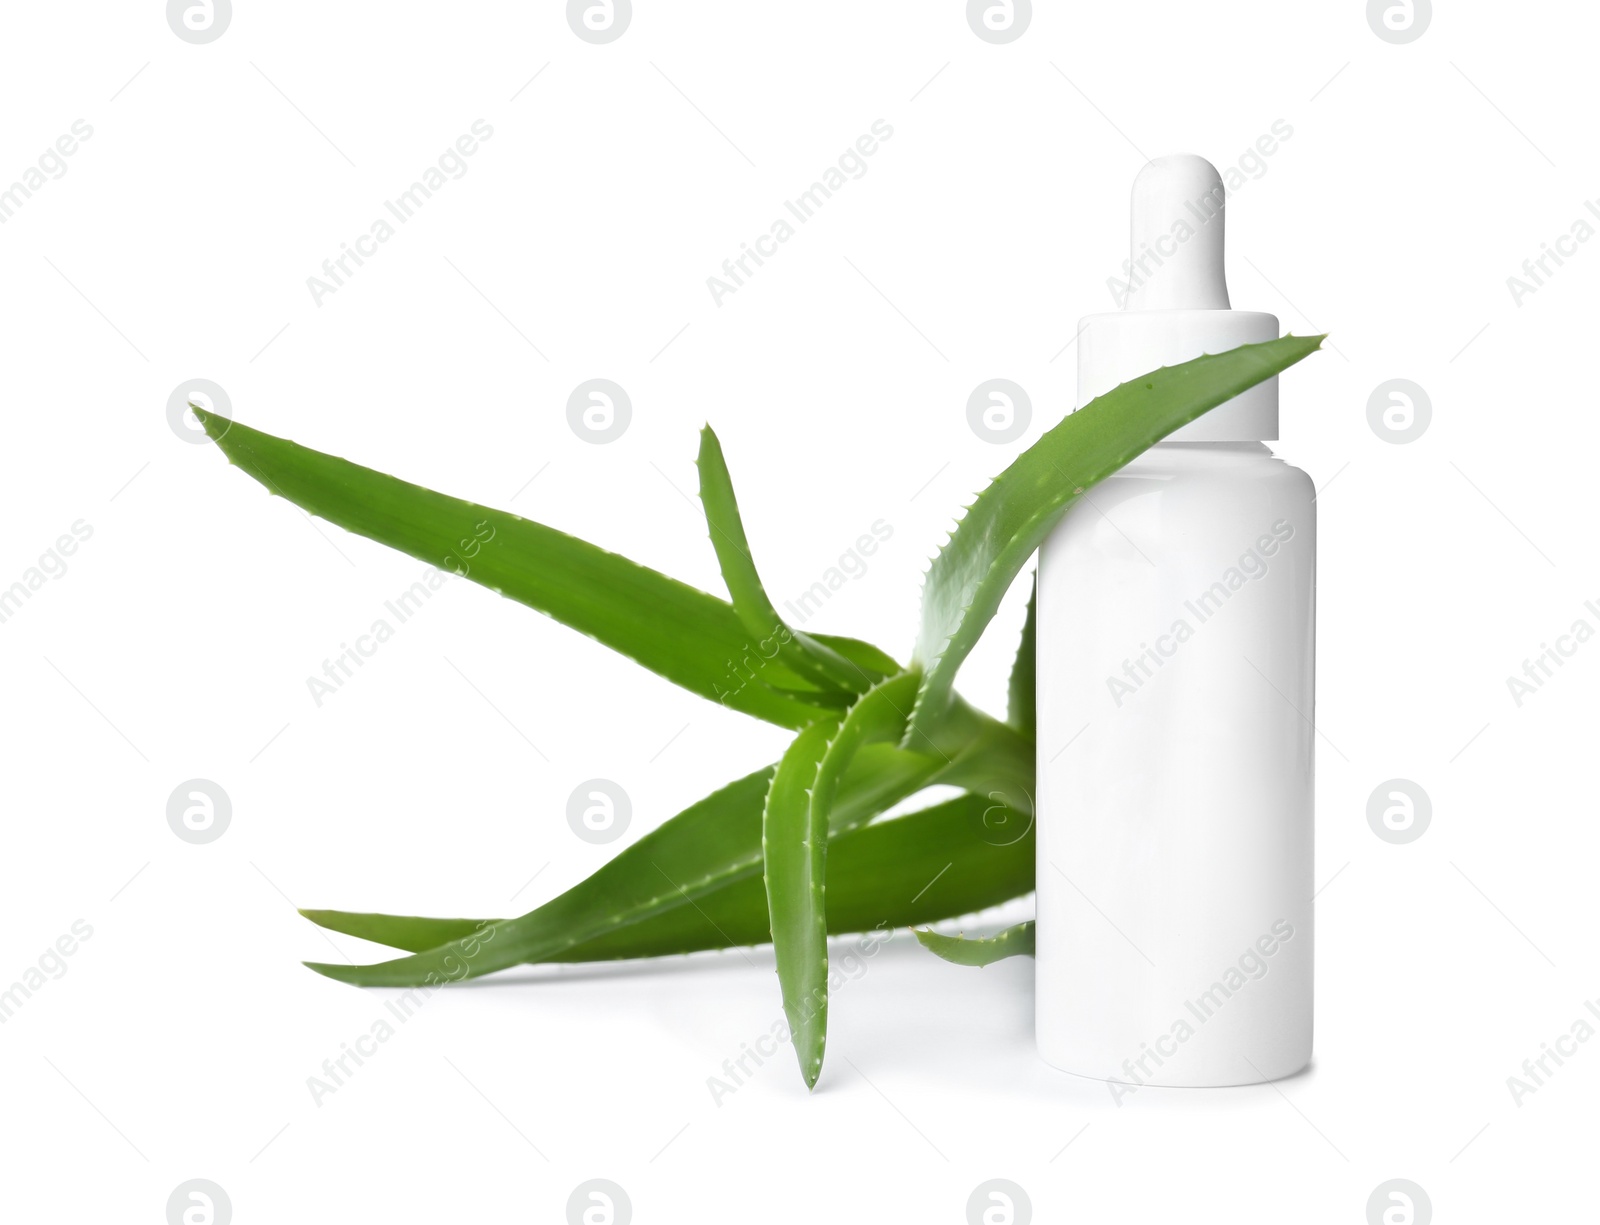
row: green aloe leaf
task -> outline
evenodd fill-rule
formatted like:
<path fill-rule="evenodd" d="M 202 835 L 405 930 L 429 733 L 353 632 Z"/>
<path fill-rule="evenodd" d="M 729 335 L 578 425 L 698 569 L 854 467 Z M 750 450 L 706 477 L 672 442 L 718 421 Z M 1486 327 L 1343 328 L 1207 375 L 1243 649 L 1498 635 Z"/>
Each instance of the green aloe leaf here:
<path fill-rule="evenodd" d="M 923 810 L 854 829 L 828 841 L 827 924 L 830 935 L 891 929 L 969 915 L 1033 891 L 1035 846 L 1032 834 L 1008 843 L 986 841 L 984 813 L 991 805 L 980 796 L 963 795 Z M 767 903 L 757 881 L 744 880 L 718 891 L 701 902 L 704 914 L 687 907 L 632 929 L 620 929 L 572 951 L 572 960 L 659 955 L 767 941 Z M 835 958 L 835 971 L 853 972 L 846 959 Z"/>
<path fill-rule="evenodd" d="M 748 634 L 757 639 L 764 654 L 768 647 L 789 666 L 823 688 L 836 688 L 859 693 L 880 677 L 881 673 L 869 672 L 825 644 L 790 628 L 781 618 L 766 591 L 755 566 L 721 444 L 709 424 L 702 429 L 697 465 L 700 476 L 700 494 L 706 515 L 709 533 L 735 610 Z"/>
<path fill-rule="evenodd" d="M 936 780 L 988 798 L 996 813 L 1010 828 L 993 832 L 995 837 L 1010 838 L 1022 836 L 1016 819 L 1031 821 L 1034 810 L 1036 747 L 1032 737 L 975 710 L 958 697 L 951 703 L 937 729 L 938 741 L 929 751 L 943 753 L 947 759 L 939 769 Z M 865 751 L 876 752 L 883 746 L 869 745 Z M 902 708 L 906 704 L 903 692 L 898 699 Z"/>
<path fill-rule="evenodd" d="M 1026 610 L 1025 621 L 1009 680 L 1007 723 L 1030 740 L 1036 738 L 1036 626 L 1037 574 L 1035 576 Z"/>
<path fill-rule="evenodd" d="M 849 820 L 833 811 L 841 781 L 862 749 L 870 745 L 897 742 L 902 738 L 920 679 L 916 672 L 906 672 L 881 681 L 855 702 L 830 738 L 816 774 L 815 786 L 809 794 L 810 822 L 815 828 L 835 832 L 849 827 Z M 948 765 L 951 760 L 936 743 L 925 739 L 918 748 Z"/>
<path fill-rule="evenodd" d="M 1026 894 L 1034 888 L 1035 845 L 1031 834 L 1012 842 L 995 843 L 986 837 L 986 799 L 965 794 L 918 811 L 839 834 L 829 841 L 827 911 L 829 935 L 884 930 L 962 917 Z M 604 934 L 536 961 L 570 963 L 654 957 L 769 943 L 769 916 L 763 880 L 746 876 L 648 919 L 616 926 Z M 301 914 L 330 930 L 417 953 L 468 936 L 499 920 L 427 918 L 308 909 Z"/>
<path fill-rule="evenodd" d="M 1320 347 L 1322 337 L 1285 337 L 1167 367 L 1126 382 L 1064 418 L 1011 464 L 974 501 L 931 566 L 924 584 L 921 623 L 912 663 L 925 673 L 907 735 L 929 732 L 939 721 L 951 696 L 955 674 L 989 622 L 1010 584 L 1077 496 L 1168 435 L 1212 408 L 1291 366 Z"/>
<path fill-rule="evenodd" d="M 692 692 L 785 727 L 798 728 L 816 719 L 819 707 L 843 705 L 817 693 L 814 682 L 764 654 L 731 605 L 681 582 L 537 522 L 445 495 L 250 428 L 196 407 L 195 414 L 230 461 L 267 488 L 315 515 L 524 603 L 595 639 Z"/>
<path fill-rule="evenodd" d="M 809 635 L 811 639 L 836 652 L 845 658 L 856 668 L 877 678 L 893 675 L 903 670 L 903 666 L 877 647 L 857 639 L 820 633 Z"/>
<path fill-rule="evenodd" d="M 502 919 L 464 919 L 398 915 L 373 912 L 357 912 L 328 909 L 302 908 L 298 913 L 320 927 L 411 953 L 423 952 L 470 936 L 477 931 L 506 921 Z"/>
<path fill-rule="evenodd" d="M 820 767 L 837 724 L 824 721 L 801 730 L 778 764 L 765 805 L 762 840 L 765 868 L 765 887 L 782 1001 L 806 1087 L 814 1087 L 821 1067 L 826 1035 L 828 960 L 826 946 L 827 925 L 823 893 L 827 837 L 825 814 L 819 824 L 811 800 Z"/>
<path fill-rule="evenodd" d="M 487 925 L 411 956 L 364 967 L 308 962 L 309 967 L 331 978 L 361 986 L 417 986 L 473 978 L 530 960 L 543 961 L 614 929 L 689 904 L 735 880 L 760 877 L 763 868 L 762 837 L 763 808 L 775 768 L 767 767 L 744 777 L 690 806 L 632 845 L 566 893 L 523 916 Z M 861 754 L 840 793 L 850 820 L 865 821 L 925 787 L 942 764 L 883 744 Z"/>
<path fill-rule="evenodd" d="M 784 1002 L 802 1072 L 808 1086 L 813 1088 L 820 1072 L 826 1041 L 828 993 L 827 913 L 826 896 L 828 838 L 830 834 L 850 827 L 849 814 L 836 813 L 835 802 L 843 777 L 864 748 L 901 739 L 920 678 L 912 671 L 879 682 L 853 705 L 841 724 L 823 722 L 801 731 L 780 764 L 768 799 L 764 836 L 768 900 L 777 966 Z M 932 742 L 926 746 L 948 764 L 950 759 Z"/>
<path fill-rule="evenodd" d="M 969 939 L 963 936 L 951 937 L 927 930 L 914 930 L 914 935 L 923 946 L 943 959 L 958 965 L 982 967 L 1006 958 L 1019 955 L 1033 956 L 1035 952 L 1035 921 L 1027 921 L 997 933 L 994 937 Z"/>

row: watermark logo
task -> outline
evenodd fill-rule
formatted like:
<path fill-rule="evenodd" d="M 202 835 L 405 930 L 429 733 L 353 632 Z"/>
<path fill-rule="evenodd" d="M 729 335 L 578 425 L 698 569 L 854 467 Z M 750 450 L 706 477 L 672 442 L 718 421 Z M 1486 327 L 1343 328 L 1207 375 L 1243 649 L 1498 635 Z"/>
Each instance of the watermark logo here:
<path fill-rule="evenodd" d="M 1239 558 L 1237 562 L 1224 570 L 1218 580 L 1183 603 L 1183 613 L 1176 617 L 1166 632 L 1155 636 L 1155 643 L 1141 642 L 1138 654 L 1124 660 L 1121 675 L 1111 674 L 1106 677 L 1107 692 L 1118 709 L 1155 676 L 1156 672 L 1177 655 L 1183 646 L 1239 592 L 1269 574 L 1272 558 L 1294 539 L 1295 527 L 1285 519 L 1273 522 Z"/>
<path fill-rule="evenodd" d="M 436 968 L 426 972 L 421 982 L 384 1001 L 383 1008 L 387 1015 L 375 1017 L 365 1032 L 356 1035 L 353 1040 L 341 1042 L 339 1053 L 323 1060 L 318 1073 L 307 1076 L 306 1085 L 313 1104 L 321 1109 L 326 1099 L 347 1086 L 358 1071 L 390 1042 L 446 984 L 473 977 L 472 962 L 497 935 L 498 925 L 487 920 L 479 922 L 471 932 L 442 947 L 443 958 L 435 961 Z"/>
<path fill-rule="evenodd" d="M 166 12 L 168 25 L 181 40 L 193 44 L 205 44 L 215 41 L 225 33 L 231 21 L 232 13 L 231 0 L 168 0 Z"/>
<path fill-rule="evenodd" d="M 990 379 L 978 385 L 970 395 L 967 404 L 967 420 L 976 437 L 993 444 L 1009 443 L 1024 435 L 1031 421 L 1031 401 L 1025 390 L 1015 382 L 1005 379 Z"/>
<path fill-rule="evenodd" d="M 566 1208 L 567 1225 L 628 1225 L 632 1215 L 631 1201 L 621 1186 L 607 1179 L 590 1179 L 578 1185 L 569 1197 Z"/>
<path fill-rule="evenodd" d="M 1271 959 L 1292 941 L 1296 933 L 1290 921 L 1282 919 L 1277 921 L 1212 981 L 1208 987 L 1184 1002 L 1167 1029 L 1152 1041 L 1141 1042 L 1140 1052 L 1127 1058 L 1106 1080 L 1107 1088 L 1114 1103 L 1120 1108 L 1123 1099 L 1153 1080 L 1168 1060 L 1180 1057 L 1186 1044 L 1237 995 L 1246 990 L 1250 982 L 1262 980 L 1270 973 Z"/>
<path fill-rule="evenodd" d="M 473 562 L 484 546 L 495 538 L 497 530 L 488 520 L 480 520 L 474 527 L 473 537 L 461 537 L 441 563 L 449 570 L 429 566 L 411 586 L 384 603 L 385 616 L 374 618 L 366 633 L 355 635 L 354 642 L 341 642 L 339 653 L 323 661 L 321 675 L 308 675 L 305 679 L 308 692 L 315 706 L 319 708 L 353 679 L 357 671 L 396 635 L 398 628 L 411 620 L 449 581 L 449 574 L 467 578 Z"/>
<path fill-rule="evenodd" d="M 21 576 L 8 587 L 0 584 L 0 624 L 7 622 L 49 582 L 63 578 L 69 571 L 68 559 L 95 534 L 93 526 L 81 518 L 71 523 L 70 532 L 59 536 L 51 547 L 38 556 L 37 561 L 22 572 Z"/>
<path fill-rule="evenodd" d="M 1600 1000 L 1586 1000 L 1583 1005 L 1589 1016 L 1580 1016 L 1569 1025 L 1569 1032 L 1560 1034 L 1551 1042 L 1541 1042 L 1541 1052 L 1536 1056 L 1524 1060 L 1521 1066 L 1521 1076 L 1513 1075 L 1507 1078 L 1507 1086 L 1514 1104 L 1519 1108 L 1523 1107 L 1525 1098 L 1536 1093 L 1564 1066 L 1566 1059 L 1576 1055 L 1584 1044 L 1596 1035 L 1595 1022 L 1600 1022 Z"/>
<path fill-rule="evenodd" d="M 1377 437 L 1391 444 L 1405 444 L 1420 438 L 1430 425 L 1432 413 L 1430 396 L 1417 384 L 1407 379 L 1392 379 L 1380 384 L 1369 396 L 1367 411 L 1369 426 Z"/>
<path fill-rule="evenodd" d="M 212 441 L 190 409 L 191 403 L 198 404 L 201 408 L 225 418 L 231 418 L 232 408 L 231 399 L 223 388 L 212 380 L 196 378 L 180 383 L 169 395 L 166 407 L 166 418 L 174 434 L 183 441 L 191 444 L 202 445 Z"/>
<path fill-rule="evenodd" d="M 1577 654 L 1579 648 L 1596 635 L 1595 626 L 1587 619 L 1581 616 L 1572 622 L 1567 632 L 1556 636 L 1554 646 L 1547 642 L 1541 642 L 1541 651 L 1532 658 L 1523 660 L 1522 676 L 1511 675 L 1506 678 L 1508 692 L 1516 707 L 1520 708 L 1528 698 L 1536 694 L 1566 662 Z M 1584 611 L 1600 620 L 1600 600 L 1587 600 L 1584 606 Z M 0 594 L 0 607 L 4 602 L 4 596 Z"/>
<path fill-rule="evenodd" d="M 802 1021 L 831 999 L 835 1000 L 848 984 L 860 981 L 870 971 L 870 961 L 895 935 L 885 920 L 871 931 L 862 933 L 847 945 L 834 948 L 829 958 L 827 984 L 814 989 L 795 1005 L 795 1020 Z M 738 1055 L 724 1059 L 718 1073 L 707 1077 L 706 1085 L 713 1104 L 720 1108 L 726 1100 L 752 1081 L 782 1047 L 793 1042 L 788 1013 L 773 1020 L 768 1029 L 749 1041 L 741 1041 Z"/>
<path fill-rule="evenodd" d="M 1033 828 L 1033 799 L 1024 791 L 1013 798 L 1000 791 L 990 791 L 987 796 L 989 804 L 980 810 L 975 810 L 970 819 L 980 839 L 990 846 L 1009 846 L 1021 841 Z"/>
<path fill-rule="evenodd" d="M 1413 42 L 1423 35 L 1431 22 L 1432 12 L 1431 0 L 1367 0 L 1367 21 L 1374 33 L 1385 42 L 1398 45 Z"/>
<path fill-rule="evenodd" d="M 631 0 L 568 0 L 566 11 L 569 27 L 583 41 L 597 45 L 610 43 L 621 37 L 631 23 L 632 11 Z"/>
<path fill-rule="evenodd" d="M 68 159 L 80 150 L 82 142 L 89 140 L 94 134 L 94 128 L 83 119 L 73 121 L 69 131 L 58 137 L 53 146 L 47 148 L 8 185 L 0 179 L 0 226 L 8 223 L 22 206 L 51 181 L 63 178 L 69 169 Z"/>
<path fill-rule="evenodd" d="M 1431 1201 L 1425 1191 L 1415 1182 L 1404 1179 L 1391 1179 L 1381 1184 L 1371 1193 L 1367 1205 L 1367 1220 L 1370 1225 L 1428 1225 L 1432 1217 Z"/>
<path fill-rule="evenodd" d="M 772 258 L 850 182 L 865 177 L 870 168 L 869 161 L 895 133 L 892 126 L 880 117 L 802 192 L 783 202 L 783 213 L 771 222 L 766 233 L 759 234 L 751 241 L 742 242 L 739 254 L 723 261 L 720 276 L 712 275 L 705 281 L 713 302 L 720 310 L 725 299 L 747 286 L 756 271 Z"/>
<path fill-rule="evenodd" d="M 1014 42 L 1025 33 L 1031 21 L 1032 13 L 1032 0 L 968 0 L 966 12 L 968 25 L 979 38 L 992 44 L 1002 45 Z"/>
<path fill-rule="evenodd" d="M 68 960 L 80 950 L 82 943 L 94 936 L 94 929 L 86 920 L 78 919 L 49 946 L 8 985 L 0 978 L 0 1024 L 6 1024 L 23 1005 L 50 982 L 64 977 L 70 967 Z"/>
<path fill-rule="evenodd" d="M 1432 807 L 1430 798 L 1421 786 L 1411 780 L 1396 778 L 1382 783 L 1371 793 L 1367 805 L 1367 822 L 1379 839 L 1399 846 L 1421 838 L 1431 821 Z"/>
<path fill-rule="evenodd" d="M 869 568 L 869 560 L 894 534 L 894 527 L 881 518 L 872 523 L 869 534 L 860 535 L 853 546 L 840 555 L 835 563 L 826 568 L 819 579 L 794 599 L 785 601 L 785 606 L 797 626 L 805 624 L 840 590 L 850 582 L 864 577 Z M 761 649 L 762 657 L 773 658 Z M 787 637 L 779 645 L 787 645 Z"/>
<path fill-rule="evenodd" d="M 571 794 L 567 803 L 568 822 L 574 833 L 585 842 L 598 845 L 614 842 L 624 834 L 631 820 L 631 799 L 620 785 L 608 779 L 596 778 L 580 784 Z"/>
<path fill-rule="evenodd" d="M 1589 217 L 1579 216 L 1569 226 L 1569 232 L 1558 235 L 1551 241 L 1542 242 L 1539 255 L 1525 259 L 1521 267 L 1521 276 L 1513 275 L 1507 278 L 1507 286 L 1514 304 L 1520 309 L 1524 304 L 1525 298 L 1538 292 L 1568 260 L 1576 256 L 1581 247 L 1597 234 L 1594 220 L 1600 220 L 1600 202 L 1590 198 L 1582 203 Z"/>
<path fill-rule="evenodd" d="M 1032 1218 L 1031 1202 L 1025 1191 L 1016 1183 L 1005 1179 L 992 1179 L 981 1184 L 973 1190 L 968 1200 L 966 1214 L 968 1225 L 1028 1225 Z"/>
<path fill-rule="evenodd" d="M 567 401 L 567 419 L 572 430 L 582 440 L 597 445 L 609 443 L 621 437 L 630 424 L 632 415 L 631 400 L 623 388 L 610 379 L 589 379 L 573 389 Z"/>
<path fill-rule="evenodd" d="M 226 1192 L 217 1183 L 204 1179 L 192 1179 L 176 1187 L 169 1196 L 166 1212 L 168 1225 L 228 1225 L 232 1218 L 231 1202 Z"/>
<path fill-rule="evenodd" d="M 1167 232 L 1150 239 L 1141 239 L 1139 248 L 1122 261 L 1122 275 L 1108 277 L 1106 283 L 1116 310 L 1126 309 L 1133 295 L 1142 289 L 1168 259 L 1175 257 L 1182 246 L 1203 232 L 1210 222 L 1223 216 L 1226 204 L 1253 181 L 1258 181 L 1269 172 L 1272 159 L 1294 135 L 1294 129 L 1286 120 L 1278 119 L 1232 162 L 1223 164 L 1219 169 L 1219 183 L 1194 198 L 1184 200 L 1182 210 L 1172 221 Z"/>
<path fill-rule="evenodd" d="M 306 286 L 315 306 L 321 310 L 327 299 L 347 287 L 357 272 L 399 233 L 399 227 L 409 224 L 449 182 L 461 179 L 471 170 L 470 161 L 495 134 L 493 126 L 482 118 L 476 120 L 398 195 L 383 202 L 383 213 L 369 224 L 367 231 L 341 243 L 341 252 L 322 261 L 319 273 L 306 277 Z M 482 293 L 458 267 L 456 271 L 476 292 Z"/>
<path fill-rule="evenodd" d="M 211 780 L 196 778 L 180 784 L 171 794 L 167 803 L 167 823 L 179 838 L 191 844 L 202 845 L 215 841 L 223 835 L 231 821 L 232 810 L 231 799 L 220 785 Z"/>

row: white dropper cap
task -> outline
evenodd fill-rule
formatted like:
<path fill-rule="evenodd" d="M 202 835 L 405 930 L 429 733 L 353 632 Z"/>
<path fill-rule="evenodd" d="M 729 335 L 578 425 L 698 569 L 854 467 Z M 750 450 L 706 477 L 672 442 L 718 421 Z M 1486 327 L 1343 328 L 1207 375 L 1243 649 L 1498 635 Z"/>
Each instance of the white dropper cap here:
<path fill-rule="evenodd" d="M 1119 312 L 1087 316 L 1080 324 L 1078 389 L 1080 405 L 1147 371 L 1279 336 L 1279 320 L 1271 314 L 1230 310 L 1224 263 L 1225 190 L 1217 170 L 1207 160 L 1192 154 L 1176 154 L 1152 160 L 1137 174 L 1132 191 L 1130 258 L 1121 275 L 1108 282 L 1123 308 Z M 1168 441 L 1268 441 L 1278 437 L 1277 380 L 1274 376 L 1170 435 Z"/>

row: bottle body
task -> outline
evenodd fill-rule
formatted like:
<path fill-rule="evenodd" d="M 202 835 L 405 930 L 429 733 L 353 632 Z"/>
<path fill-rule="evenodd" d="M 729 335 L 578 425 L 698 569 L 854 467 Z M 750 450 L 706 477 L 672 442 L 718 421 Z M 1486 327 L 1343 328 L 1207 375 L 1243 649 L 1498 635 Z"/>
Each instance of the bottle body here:
<path fill-rule="evenodd" d="M 1168 442 L 1154 447 L 1080 499 L 1040 550 L 1038 599 L 1038 814 L 1036 1032 L 1042 1058 L 1065 1070 L 1109 1081 L 1116 1097 L 1146 1085 L 1215 1086 L 1255 1083 L 1292 1074 L 1310 1061 L 1312 1034 L 1312 859 L 1315 541 L 1314 487 L 1306 475 L 1277 459 L 1261 443 Z"/>

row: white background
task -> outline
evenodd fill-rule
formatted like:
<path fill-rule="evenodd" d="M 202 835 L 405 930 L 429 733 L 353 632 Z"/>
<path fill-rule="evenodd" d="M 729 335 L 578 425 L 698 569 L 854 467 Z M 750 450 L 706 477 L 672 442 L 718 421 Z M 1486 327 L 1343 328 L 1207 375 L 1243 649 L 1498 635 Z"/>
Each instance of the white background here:
<path fill-rule="evenodd" d="M 1593 1154 L 1597 1042 L 1516 1106 L 1505 1082 L 1600 994 L 1594 922 L 1594 644 L 1518 708 L 1505 682 L 1600 597 L 1589 486 L 1597 440 L 1592 342 L 1600 244 L 1588 244 L 1519 307 L 1505 284 L 1600 191 L 1592 118 L 1593 5 L 1448 4 L 1409 46 L 1379 40 L 1358 2 L 1047 4 L 1009 46 L 979 40 L 958 3 L 640 4 L 626 33 L 608 46 L 580 41 L 557 4 L 242 3 L 218 41 L 190 46 L 141 3 L 7 6 L 0 38 L 0 184 L 20 176 L 80 118 L 94 133 L 0 228 L 6 402 L 0 587 L 20 579 L 78 519 L 94 534 L 0 629 L 7 790 L 0 980 L 12 982 L 80 918 L 94 934 L 0 1029 L 6 1215 L 19 1220 L 158 1221 L 180 1181 L 211 1178 L 249 1221 L 561 1221 L 573 1186 L 603 1176 L 626 1188 L 636 1221 L 963 1220 L 972 1188 L 1000 1176 L 1025 1188 L 1038 1220 L 1352 1222 L 1384 1179 L 1419 1182 L 1440 1222 L 1574 1219 Z M 695 429 L 709 419 L 721 433 L 765 580 L 780 603 L 806 589 L 878 518 L 894 537 L 811 624 L 909 653 L 922 569 L 967 498 L 1073 404 L 1075 318 L 1111 307 L 1106 282 L 1125 256 L 1127 185 L 1147 155 L 1193 149 L 1226 169 L 1281 118 L 1294 132 L 1228 206 L 1233 300 L 1333 342 L 1283 378 L 1283 455 L 1314 475 L 1320 495 L 1317 1048 L 1312 1070 L 1272 1087 L 1110 1095 L 1043 1065 L 1032 1051 L 1032 962 L 968 971 L 933 961 L 901 933 L 836 999 L 824 1078 L 809 1099 L 786 1051 L 718 1105 L 706 1081 L 781 1014 L 765 951 L 619 969 L 512 973 L 439 995 L 338 1092 L 314 1105 L 305 1080 L 381 1015 L 382 997 L 315 977 L 300 959 L 378 960 L 382 951 L 310 927 L 294 905 L 470 916 L 522 912 L 586 876 L 617 849 L 579 842 L 564 820 L 568 792 L 595 775 L 621 782 L 636 806 L 628 841 L 711 788 L 776 758 L 786 734 L 692 697 L 529 610 L 462 583 L 449 587 L 320 709 L 305 682 L 421 573 L 419 563 L 302 515 L 167 426 L 166 397 L 185 379 L 216 380 L 244 423 L 566 529 L 720 594 L 694 491 Z M 315 304 L 306 281 L 479 118 L 494 137 L 343 289 Z M 745 287 L 716 306 L 704 283 L 880 118 L 894 137 Z M 1020 382 L 1035 404 L 1027 435 L 997 447 L 967 428 L 966 395 L 993 376 Z M 167 795 L 194 776 L 225 786 L 235 815 L 219 842 L 188 846 L 166 826 Z M 594 376 L 626 387 L 635 416 L 620 441 L 597 447 L 567 427 L 567 394 Z M 1402 776 L 1432 796 L 1433 826 L 1407 847 L 1381 842 L 1365 821 L 1368 794 Z M 1396 376 L 1428 390 L 1432 426 L 1411 445 L 1387 444 L 1366 423 L 1367 396 Z M 1012 600 L 962 677 L 964 693 L 998 710 L 1021 607 Z"/>

